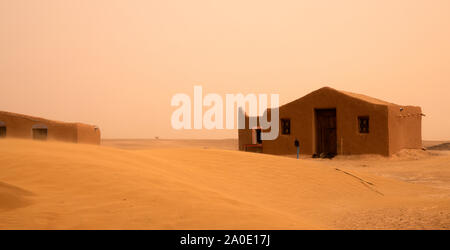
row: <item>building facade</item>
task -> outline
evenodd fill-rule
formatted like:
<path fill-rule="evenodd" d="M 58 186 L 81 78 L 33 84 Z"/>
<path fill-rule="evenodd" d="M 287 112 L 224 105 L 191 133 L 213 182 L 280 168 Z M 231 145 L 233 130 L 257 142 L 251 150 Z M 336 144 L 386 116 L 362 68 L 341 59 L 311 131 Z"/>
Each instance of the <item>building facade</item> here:
<path fill-rule="evenodd" d="M 294 141 L 299 141 L 300 153 L 304 154 L 321 156 L 325 155 L 332 156 L 339 154 L 345 155 L 354 154 L 378 154 L 388 156 L 393 154 L 402 149 L 418 149 L 422 147 L 421 124 L 423 114 L 420 107 L 399 105 L 383 101 L 363 95 L 333 89 L 328 87 L 324 87 L 294 101 L 279 107 L 279 135 L 277 139 L 262 141 L 260 137 L 261 130 L 257 127 L 248 129 L 249 119 L 246 115 L 246 129 L 239 130 L 239 150 L 258 151 L 265 153 L 282 155 L 291 154 L 296 154 L 297 149 Z"/>
<path fill-rule="evenodd" d="M 101 135 L 99 127 L 78 123 L 68 123 L 48 120 L 46 119 L 30 116 L 8 112 L 0 111 L 0 138 L 17 138 L 41 140 L 52 140 L 77 143 L 100 144 Z"/>

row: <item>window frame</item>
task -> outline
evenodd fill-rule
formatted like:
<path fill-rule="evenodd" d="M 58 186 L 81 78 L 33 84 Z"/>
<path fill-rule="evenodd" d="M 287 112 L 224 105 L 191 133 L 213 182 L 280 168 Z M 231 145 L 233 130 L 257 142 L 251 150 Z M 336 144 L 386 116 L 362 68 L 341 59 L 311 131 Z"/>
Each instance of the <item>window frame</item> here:
<path fill-rule="evenodd" d="M 284 135 L 291 135 L 291 119 L 289 118 L 283 118 L 281 119 L 280 119 L 281 134 Z M 288 125 L 287 128 L 288 129 L 288 133 L 285 133 L 285 127 L 286 123 Z"/>
<path fill-rule="evenodd" d="M 359 134 L 364 134 L 362 135 L 370 134 L 370 116 L 365 115 L 363 116 L 358 116 L 357 118 L 357 122 L 358 130 Z M 362 125 L 362 121 L 366 120 L 367 122 L 367 124 L 366 129 L 362 129 L 364 128 L 360 125 Z"/>

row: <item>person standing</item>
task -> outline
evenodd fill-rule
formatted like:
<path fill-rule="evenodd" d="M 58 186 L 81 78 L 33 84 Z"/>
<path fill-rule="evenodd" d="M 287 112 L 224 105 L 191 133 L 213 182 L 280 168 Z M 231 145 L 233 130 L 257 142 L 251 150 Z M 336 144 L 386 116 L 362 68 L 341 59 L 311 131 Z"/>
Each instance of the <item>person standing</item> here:
<path fill-rule="evenodd" d="M 296 138 L 294 144 L 297 149 L 297 159 L 299 159 L 300 147 L 299 142 Z"/>

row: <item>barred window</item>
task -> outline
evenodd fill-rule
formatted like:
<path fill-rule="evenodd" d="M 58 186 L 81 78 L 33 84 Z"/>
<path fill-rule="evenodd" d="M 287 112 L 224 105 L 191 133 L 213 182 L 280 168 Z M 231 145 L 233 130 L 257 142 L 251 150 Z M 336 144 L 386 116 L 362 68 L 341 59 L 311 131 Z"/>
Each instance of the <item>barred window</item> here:
<path fill-rule="evenodd" d="M 47 126 L 43 124 L 37 124 L 32 126 L 32 131 L 33 139 L 38 140 L 47 140 L 48 130 Z"/>
<path fill-rule="evenodd" d="M 284 135 L 290 135 L 290 119 L 281 119 L 281 123 L 282 133 Z"/>
<path fill-rule="evenodd" d="M 369 133 L 369 117 L 367 116 L 359 116 L 358 119 L 359 129 L 359 133 L 365 134 Z"/>

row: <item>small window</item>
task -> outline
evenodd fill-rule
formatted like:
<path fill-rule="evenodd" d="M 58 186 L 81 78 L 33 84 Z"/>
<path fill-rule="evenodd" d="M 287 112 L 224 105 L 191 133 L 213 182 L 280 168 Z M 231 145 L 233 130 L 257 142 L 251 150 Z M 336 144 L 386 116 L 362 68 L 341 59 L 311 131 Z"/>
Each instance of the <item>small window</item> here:
<path fill-rule="evenodd" d="M 6 126 L 4 122 L 0 121 L 0 138 L 5 138 L 6 136 Z"/>
<path fill-rule="evenodd" d="M 369 117 L 367 116 L 360 116 L 359 118 L 358 116 L 359 132 L 359 133 L 366 134 L 370 133 L 369 132 Z"/>
<path fill-rule="evenodd" d="M 33 125 L 32 129 L 32 133 L 33 139 L 38 140 L 47 140 L 48 130 L 47 126 L 45 125 L 40 124 L 36 125 Z"/>
<path fill-rule="evenodd" d="M 6 136 L 6 126 L 0 126 L 0 138 L 5 138 Z"/>
<path fill-rule="evenodd" d="M 281 119 L 281 123 L 282 133 L 284 135 L 290 135 L 290 119 Z"/>

